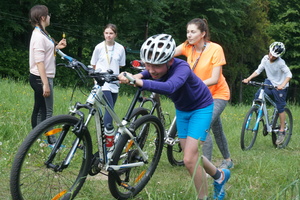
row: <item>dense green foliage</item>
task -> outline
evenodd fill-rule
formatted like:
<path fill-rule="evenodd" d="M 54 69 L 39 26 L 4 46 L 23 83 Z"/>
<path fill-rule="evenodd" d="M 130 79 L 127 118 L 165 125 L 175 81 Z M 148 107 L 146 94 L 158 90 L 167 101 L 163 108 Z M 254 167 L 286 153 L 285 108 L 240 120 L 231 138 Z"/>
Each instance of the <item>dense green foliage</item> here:
<path fill-rule="evenodd" d="M 0 72 L 2 77 L 7 76 L 26 80 L 28 76 L 28 49 L 32 28 L 28 21 L 28 14 L 31 7 L 36 4 L 46 4 L 52 14 L 51 23 L 47 30 L 56 40 L 60 40 L 62 33 L 66 33 L 68 45 L 64 52 L 81 61 L 88 64 L 95 45 L 103 40 L 103 27 L 108 23 L 115 23 L 118 27 L 118 41 L 127 48 L 127 64 L 131 60 L 139 58 L 138 51 L 142 43 L 148 36 L 159 33 L 165 33 L 172 34 L 179 45 L 186 39 L 186 23 L 193 18 L 200 17 L 208 20 L 211 34 L 211 40 L 222 45 L 226 55 L 227 64 L 224 68 L 224 73 L 231 89 L 232 94 L 231 103 L 239 103 L 250 97 L 248 89 L 241 84 L 241 80 L 249 75 L 258 65 L 263 55 L 267 53 L 269 44 L 273 41 L 281 41 L 286 44 L 287 52 L 283 57 L 292 70 L 294 78 L 292 79 L 289 96 L 291 101 L 298 101 L 300 96 L 297 92 L 299 88 L 300 67 L 298 62 L 300 56 L 299 17 L 299 11 L 300 3 L 295 0 L 288 1 L 272 0 L 232 0 L 228 1 L 210 0 L 187 0 L 183 1 L 177 0 L 172 1 L 166 0 L 147 0 L 143 1 L 137 0 L 67 0 L 63 1 L 53 0 L 37 1 L 33 0 L 11 1 L 6 0 L 0 2 L 0 21 L 1 25 L 0 42 L 2 46 L 0 53 Z M 64 86 L 72 85 L 73 75 L 67 70 L 58 67 L 56 84 Z M 262 75 L 255 80 L 264 80 Z M 129 71 L 129 66 L 123 69 Z"/>

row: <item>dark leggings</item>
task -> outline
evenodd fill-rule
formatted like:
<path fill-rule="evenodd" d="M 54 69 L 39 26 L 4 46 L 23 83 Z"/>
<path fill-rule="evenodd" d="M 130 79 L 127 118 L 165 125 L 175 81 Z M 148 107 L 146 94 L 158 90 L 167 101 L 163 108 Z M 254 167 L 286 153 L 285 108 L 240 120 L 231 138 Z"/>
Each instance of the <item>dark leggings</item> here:
<path fill-rule="evenodd" d="M 52 116 L 53 104 L 53 89 L 52 80 L 51 78 L 49 82 L 50 86 L 50 91 L 51 95 L 49 97 L 45 98 L 43 95 L 43 90 L 42 81 L 40 77 L 32 74 L 31 73 L 29 79 L 31 87 L 34 91 L 34 104 L 33 111 L 31 117 L 31 124 L 33 129 L 38 123 L 39 123 L 49 117 Z"/>
<path fill-rule="evenodd" d="M 112 108 L 114 108 L 114 106 L 118 96 L 118 93 L 113 93 L 110 91 L 103 91 L 104 94 Z M 106 110 L 104 117 L 104 123 L 105 127 L 108 123 L 112 124 L 113 122 L 113 120 L 109 113 Z"/>

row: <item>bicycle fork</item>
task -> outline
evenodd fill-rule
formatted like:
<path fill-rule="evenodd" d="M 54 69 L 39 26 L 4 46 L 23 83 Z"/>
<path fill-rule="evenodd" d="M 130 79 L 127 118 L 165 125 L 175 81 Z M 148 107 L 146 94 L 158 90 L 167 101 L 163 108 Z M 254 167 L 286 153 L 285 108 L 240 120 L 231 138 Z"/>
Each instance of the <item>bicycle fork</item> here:
<path fill-rule="evenodd" d="M 46 164 L 47 168 L 51 168 L 56 172 L 60 172 L 64 169 L 68 167 L 70 163 L 73 156 L 78 148 L 82 148 L 80 144 L 82 135 L 83 135 L 86 129 L 85 125 L 84 127 L 81 119 L 74 127 L 72 131 L 72 132 L 78 136 L 74 141 L 73 140 L 72 146 L 66 157 L 59 166 L 52 163 L 57 153 L 61 147 L 64 140 L 69 131 L 70 126 L 65 125 L 61 128 L 59 128 L 53 129 L 47 132 L 46 134 L 52 135 L 57 133 L 60 132 L 60 135 L 53 148 L 49 156 L 47 161 L 45 161 L 45 166 Z"/>

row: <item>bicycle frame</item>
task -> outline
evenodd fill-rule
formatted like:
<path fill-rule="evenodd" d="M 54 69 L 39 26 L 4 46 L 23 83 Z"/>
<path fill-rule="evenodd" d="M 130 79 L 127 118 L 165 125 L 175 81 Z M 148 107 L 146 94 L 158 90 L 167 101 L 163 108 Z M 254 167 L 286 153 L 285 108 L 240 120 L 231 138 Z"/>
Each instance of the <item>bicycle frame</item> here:
<path fill-rule="evenodd" d="M 141 100 L 140 107 L 142 107 L 146 104 L 145 103 L 150 101 L 152 105 L 149 114 L 153 115 L 156 108 L 156 112 L 158 117 L 161 121 L 164 126 L 164 127 L 169 125 L 170 124 L 166 124 L 166 120 L 161 106 L 160 95 L 154 92 L 152 92 L 150 96 L 151 97 L 141 97 Z M 171 131 L 173 126 L 176 126 L 176 116 L 174 116 L 174 117 L 168 129 L 168 130 L 165 131 L 165 143 L 169 145 L 173 145 L 175 144 L 175 140 L 169 137 Z"/>
<path fill-rule="evenodd" d="M 95 76 L 97 83 L 93 88 L 90 93 L 86 101 L 88 103 L 84 104 L 76 103 L 73 110 L 70 110 L 71 115 L 77 114 L 81 119 L 84 125 L 77 130 L 79 132 L 83 132 L 85 128 L 87 128 L 93 116 L 95 116 L 96 124 L 96 135 L 98 143 L 98 147 L 100 159 L 104 160 L 105 169 L 108 170 L 109 169 L 118 170 L 121 168 L 130 168 L 143 165 L 145 162 L 139 162 L 127 164 L 117 165 L 110 165 L 110 160 L 112 155 L 114 151 L 115 145 L 109 149 L 106 148 L 105 143 L 104 125 L 103 116 L 103 111 L 101 111 L 106 109 L 116 123 L 118 128 L 117 128 L 115 133 L 123 134 L 127 134 L 129 136 L 136 146 L 143 159 L 146 161 L 148 160 L 148 156 L 142 150 L 136 140 L 135 137 L 126 126 L 128 122 L 129 117 L 138 99 L 139 93 L 138 91 L 136 95 L 131 103 L 129 108 L 123 120 L 121 120 L 107 100 L 103 93 L 102 88 L 103 83 L 108 81 Z M 69 164 L 73 154 L 75 153 L 76 148 L 80 141 L 79 138 L 77 138 L 72 148 L 70 153 L 66 159 L 66 166 Z M 84 119 L 84 113 L 80 111 L 81 107 L 90 110 L 85 121 Z M 73 60 L 71 57 L 67 56 L 60 51 L 57 51 L 57 53 L 67 60 L 71 61 Z M 57 149 L 60 146 L 56 145 Z"/>
<path fill-rule="evenodd" d="M 272 132 L 272 125 L 273 121 L 270 121 L 269 115 L 267 111 L 267 107 L 266 105 L 268 101 L 274 108 L 274 109 L 271 120 L 272 119 L 273 120 L 277 112 L 278 112 L 277 109 L 275 102 L 265 93 L 264 88 L 266 86 L 263 86 L 260 91 L 258 98 L 254 100 L 252 106 L 257 105 L 259 109 L 258 112 L 258 117 L 256 123 L 255 130 L 259 129 L 258 128 L 260 119 L 264 117 L 266 122 L 267 132 Z"/>

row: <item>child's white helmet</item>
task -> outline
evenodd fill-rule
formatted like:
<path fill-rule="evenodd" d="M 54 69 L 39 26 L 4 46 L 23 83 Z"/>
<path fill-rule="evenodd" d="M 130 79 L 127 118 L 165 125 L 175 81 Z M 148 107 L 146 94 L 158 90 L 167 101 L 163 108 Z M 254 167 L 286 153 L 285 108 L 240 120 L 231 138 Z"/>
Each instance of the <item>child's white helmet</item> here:
<path fill-rule="evenodd" d="M 176 46 L 176 44 L 174 40 L 171 35 L 165 34 L 158 34 L 148 38 L 143 44 L 140 51 L 140 56 L 141 60 L 145 63 L 156 64 L 162 64 L 166 63 L 170 60 L 171 60 L 174 55 Z"/>
<path fill-rule="evenodd" d="M 278 57 L 282 56 L 285 52 L 285 47 L 283 43 L 281 42 L 274 42 L 270 45 L 269 50 L 272 56 L 277 57 Z"/>

